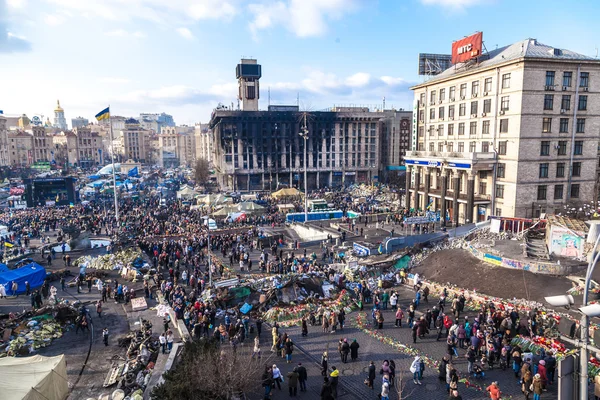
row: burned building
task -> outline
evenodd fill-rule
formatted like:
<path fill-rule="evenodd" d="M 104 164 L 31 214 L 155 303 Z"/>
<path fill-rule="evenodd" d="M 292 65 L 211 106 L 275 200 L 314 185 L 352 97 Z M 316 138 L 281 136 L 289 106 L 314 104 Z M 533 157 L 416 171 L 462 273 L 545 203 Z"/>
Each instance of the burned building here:
<path fill-rule="evenodd" d="M 307 145 L 307 181 L 309 190 L 324 187 L 336 187 L 357 183 L 370 183 L 377 180 L 380 160 L 380 121 L 385 115 L 380 112 L 371 112 L 368 108 L 356 107 L 338 107 L 330 111 L 300 112 L 296 106 L 275 106 L 266 111 L 246 111 L 218 108 L 213 111 L 210 123 L 212 134 L 214 165 L 220 186 L 225 189 L 239 191 L 263 190 L 274 189 L 286 186 L 304 188 L 304 146 Z M 306 119 L 307 139 L 301 136 Z"/>

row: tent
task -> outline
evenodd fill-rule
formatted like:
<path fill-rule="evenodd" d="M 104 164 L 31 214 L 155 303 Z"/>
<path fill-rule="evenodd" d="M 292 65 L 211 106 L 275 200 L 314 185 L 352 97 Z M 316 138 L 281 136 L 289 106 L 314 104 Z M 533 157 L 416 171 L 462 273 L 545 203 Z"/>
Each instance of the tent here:
<path fill-rule="evenodd" d="M 215 205 L 219 204 L 232 203 L 233 201 L 232 197 L 227 197 L 221 194 L 210 194 L 199 200 L 201 201 L 208 205 Z"/>
<path fill-rule="evenodd" d="M 239 211 L 251 213 L 260 213 L 264 212 L 265 207 L 264 207 L 253 202 L 247 201 L 245 201 L 240 203 L 236 206 L 238 207 Z"/>
<path fill-rule="evenodd" d="M 18 285 L 17 294 L 22 294 L 26 292 L 25 283 L 27 281 L 32 289 L 42 286 L 43 283 L 46 277 L 46 271 L 44 267 L 34 262 L 32 262 L 20 268 L 1 273 L 0 274 L 0 283 L 6 287 L 7 294 L 14 295 L 12 291 L 12 282 L 16 281 Z"/>
<path fill-rule="evenodd" d="M 0 273 L 3 273 L 9 271 L 9 269 L 7 265 L 5 264 L 0 263 Z"/>
<path fill-rule="evenodd" d="M 178 199 L 189 199 L 194 198 L 197 194 L 197 192 L 192 188 L 188 186 L 184 186 L 181 190 L 177 191 L 176 195 Z"/>
<path fill-rule="evenodd" d="M 47 357 L 36 355 L 29 357 L 7 357 L 0 359 L 0 390 L 3 400 L 63 400 L 67 398 L 69 389 L 67 377 L 66 362 L 64 355 L 52 357 Z"/>
<path fill-rule="evenodd" d="M 273 193 L 272 192 L 272 197 L 278 198 L 283 197 L 302 196 L 303 194 L 302 192 L 295 188 L 283 188 L 285 189 L 280 189 L 280 190 Z"/>
<path fill-rule="evenodd" d="M 113 164 L 109 164 L 99 170 L 95 175 L 103 176 L 108 175 L 112 175 L 113 173 Z M 115 173 L 120 173 L 121 171 L 121 164 L 119 163 L 115 163 L 114 166 L 115 169 Z"/>
<path fill-rule="evenodd" d="M 237 206 L 231 205 L 227 205 L 225 206 L 219 210 L 211 214 L 214 216 L 227 216 L 232 213 L 238 212 L 239 211 Z"/>

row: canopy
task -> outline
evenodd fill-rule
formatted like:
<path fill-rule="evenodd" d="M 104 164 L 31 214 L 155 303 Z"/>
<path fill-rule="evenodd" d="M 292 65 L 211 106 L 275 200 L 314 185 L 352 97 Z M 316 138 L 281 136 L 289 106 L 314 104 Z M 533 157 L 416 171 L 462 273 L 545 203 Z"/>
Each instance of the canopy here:
<path fill-rule="evenodd" d="M 280 190 L 273 193 L 272 194 L 273 197 L 277 198 L 281 197 L 296 196 L 302 196 L 303 194 L 302 192 L 295 188 L 283 188 L 285 189 L 280 189 Z"/>
<path fill-rule="evenodd" d="M 253 202 L 247 201 L 245 201 L 238 204 L 238 210 L 243 212 L 256 213 L 264 212 L 264 207 Z"/>
<path fill-rule="evenodd" d="M 64 355 L 52 357 L 47 357 L 37 355 L 29 357 L 7 357 L 0 359 L 0 390 L 3 400 L 64 400 L 68 395 L 68 386 L 66 364 Z"/>
<path fill-rule="evenodd" d="M 197 194 L 197 192 L 192 188 L 188 186 L 184 186 L 181 190 L 177 191 L 177 198 L 194 198 Z"/>
<path fill-rule="evenodd" d="M 113 164 L 109 164 L 99 170 L 96 174 L 101 176 L 106 175 L 112 175 L 113 171 Z M 120 173 L 121 169 L 121 165 L 120 163 L 116 163 L 114 164 L 115 168 L 115 173 Z"/>
<path fill-rule="evenodd" d="M 213 205 L 229 203 L 233 202 L 233 199 L 230 197 L 225 197 L 224 195 L 220 194 L 209 194 L 204 197 L 201 201 L 208 205 Z"/>
<path fill-rule="evenodd" d="M 32 289 L 42 286 L 43 283 L 46 277 L 46 271 L 44 267 L 34 262 L 33 262 L 20 268 L 7 271 L 0 274 L 0 284 L 5 286 L 7 294 L 15 295 L 12 291 L 12 282 L 16 281 L 18 285 L 17 294 L 21 294 L 26 293 L 25 281 L 28 281 Z"/>
<path fill-rule="evenodd" d="M 214 216 L 227 216 L 232 213 L 238 212 L 239 211 L 237 206 L 231 205 L 227 205 L 212 214 Z"/>

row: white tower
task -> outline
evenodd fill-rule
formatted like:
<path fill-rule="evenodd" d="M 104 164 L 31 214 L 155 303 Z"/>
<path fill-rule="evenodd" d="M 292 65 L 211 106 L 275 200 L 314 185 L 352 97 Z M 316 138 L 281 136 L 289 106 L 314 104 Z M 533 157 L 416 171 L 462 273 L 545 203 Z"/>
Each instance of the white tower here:
<path fill-rule="evenodd" d="M 261 65 L 257 64 L 257 60 L 251 59 L 242 59 L 240 64 L 237 65 L 236 70 L 236 78 L 238 79 L 239 87 L 238 100 L 241 100 L 241 109 L 244 111 L 258 111 L 259 91 L 259 80 L 261 77 Z"/>
<path fill-rule="evenodd" d="M 54 111 L 54 127 L 62 130 L 66 130 L 68 129 L 67 124 L 65 117 L 64 110 L 60 105 L 59 100 L 57 100 L 57 106 Z"/>

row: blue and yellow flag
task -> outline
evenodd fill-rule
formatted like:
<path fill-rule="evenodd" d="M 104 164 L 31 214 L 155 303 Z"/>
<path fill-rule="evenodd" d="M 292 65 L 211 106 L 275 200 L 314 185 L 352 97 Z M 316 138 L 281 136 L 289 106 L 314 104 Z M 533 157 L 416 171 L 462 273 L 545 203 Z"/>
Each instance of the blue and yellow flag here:
<path fill-rule="evenodd" d="M 15 245 L 10 242 L 7 241 L 4 243 L 5 247 L 10 248 L 15 247 L 13 246 Z"/>
<path fill-rule="evenodd" d="M 94 116 L 99 121 L 107 119 L 111 118 L 110 117 L 110 111 L 108 106 L 107 108 L 106 108 Z"/>

